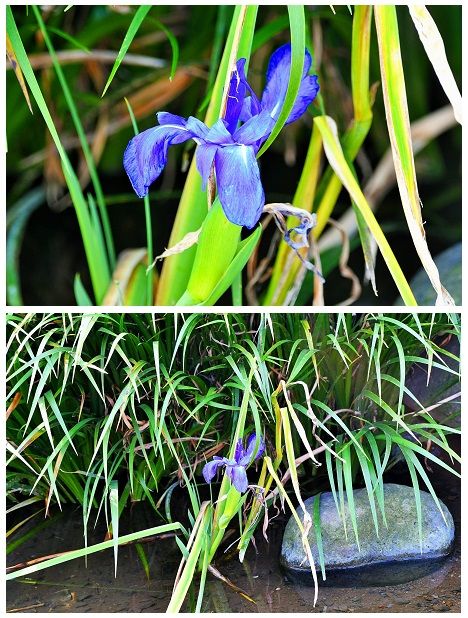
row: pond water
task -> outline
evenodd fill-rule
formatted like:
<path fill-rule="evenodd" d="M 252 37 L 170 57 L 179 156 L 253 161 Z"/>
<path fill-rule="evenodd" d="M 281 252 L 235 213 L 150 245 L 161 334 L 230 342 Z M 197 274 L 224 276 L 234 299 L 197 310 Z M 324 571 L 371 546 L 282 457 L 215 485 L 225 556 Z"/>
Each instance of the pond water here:
<path fill-rule="evenodd" d="M 454 552 L 432 572 L 412 581 L 396 585 L 384 585 L 341 587 L 338 582 L 320 587 L 317 606 L 313 608 L 313 588 L 290 583 L 281 571 L 278 560 L 282 536 L 287 517 L 282 514 L 273 519 L 268 530 L 269 544 L 259 532 L 256 537 L 257 552 L 250 547 L 243 565 L 233 556 L 222 557 L 215 563 L 220 572 L 249 596 L 253 603 L 209 573 L 202 612 L 378 612 L 460 612 L 461 587 L 460 512 L 460 483 L 455 477 L 439 469 L 436 475 L 431 475 L 436 491 L 453 515 L 457 531 Z M 80 613 L 89 612 L 165 612 L 181 555 L 172 537 L 168 537 L 143 543 L 149 561 L 151 580 L 147 580 L 134 546 L 120 547 L 117 579 L 113 575 L 113 556 L 111 550 L 89 556 L 87 569 L 83 560 L 69 562 L 7 584 L 7 611 Z M 76 509 L 65 511 L 61 518 L 44 529 L 39 535 L 23 544 L 8 557 L 9 566 L 36 557 L 83 546 L 81 511 Z M 136 508 L 122 523 L 121 533 L 157 525 L 147 509 Z M 104 532 L 101 525 L 90 536 L 90 543 L 103 541 Z M 392 472 L 392 481 L 409 483 L 404 473 Z M 184 611 L 194 611 L 196 597 L 184 605 Z"/>

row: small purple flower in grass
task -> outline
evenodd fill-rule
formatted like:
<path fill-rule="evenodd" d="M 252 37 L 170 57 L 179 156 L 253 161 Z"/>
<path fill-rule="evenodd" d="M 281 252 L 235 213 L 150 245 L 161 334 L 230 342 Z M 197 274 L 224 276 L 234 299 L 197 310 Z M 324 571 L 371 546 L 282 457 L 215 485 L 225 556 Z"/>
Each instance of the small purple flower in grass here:
<path fill-rule="evenodd" d="M 241 438 L 237 441 L 234 457 L 235 458 L 231 460 L 224 457 L 214 456 L 213 461 L 206 463 L 202 471 L 206 482 L 210 484 L 216 474 L 219 467 L 225 467 L 227 476 L 231 481 L 234 486 L 240 493 L 244 493 L 248 487 L 246 468 L 249 464 L 261 457 L 265 449 L 264 439 L 260 437 L 257 451 L 255 453 L 256 434 L 252 434 L 247 441 L 247 445 L 245 451 Z"/>
<path fill-rule="evenodd" d="M 168 147 L 193 139 L 198 145 L 196 156 L 197 167 L 205 188 L 213 166 L 215 170 L 218 196 L 226 216 L 232 223 L 252 229 L 260 218 L 265 201 L 256 155 L 261 146 L 269 137 L 283 105 L 286 95 L 291 65 L 291 44 L 286 44 L 277 49 L 271 56 L 267 70 L 266 83 L 261 99 L 257 98 L 245 76 L 245 58 L 239 59 L 231 77 L 224 119 L 220 119 L 210 128 L 194 117 L 185 118 L 165 112 L 156 114 L 160 125 L 140 133 L 130 141 L 124 154 L 124 166 L 136 193 L 140 197 L 146 196 L 150 185 L 158 178 L 167 162 Z M 298 119 L 317 95 L 319 87 L 316 75 L 308 75 L 313 59 L 306 49 L 302 80 L 297 97 L 286 124 Z"/>

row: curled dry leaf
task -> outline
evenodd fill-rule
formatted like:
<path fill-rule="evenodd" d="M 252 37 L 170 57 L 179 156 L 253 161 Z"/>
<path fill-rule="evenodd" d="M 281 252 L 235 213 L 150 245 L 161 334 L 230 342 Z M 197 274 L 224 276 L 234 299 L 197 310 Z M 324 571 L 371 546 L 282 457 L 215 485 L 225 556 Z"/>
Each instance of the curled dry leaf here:
<path fill-rule="evenodd" d="M 154 267 L 157 261 L 182 252 L 191 247 L 198 242 L 199 237 L 201 232 L 201 228 L 196 231 L 187 233 L 179 243 L 170 248 L 165 250 L 163 253 L 156 257 L 152 264 L 148 268 L 148 270 Z"/>

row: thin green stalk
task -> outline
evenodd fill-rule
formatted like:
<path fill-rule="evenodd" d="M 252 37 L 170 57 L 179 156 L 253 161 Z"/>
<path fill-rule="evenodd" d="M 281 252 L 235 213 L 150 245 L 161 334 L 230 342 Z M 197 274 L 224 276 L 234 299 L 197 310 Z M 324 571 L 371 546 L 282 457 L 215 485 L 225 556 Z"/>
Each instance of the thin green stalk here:
<path fill-rule="evenodd" d="M 153 238 L 151 214 L 151 210 L 149 197 L 147 194 L 144 198 L 146 235 L 147 241 L 147 257 L 148 265 L 152 265 L 154 260 L 153 253 Z M 147 305 L 152 307 L 154 298 L 153 279 L 152 269 L 146 273 L 147 297 Z M 138 126 L 130 103 L 126 97 L 125 100 L 131 120 L 135 136 L 138 134 Z"/>

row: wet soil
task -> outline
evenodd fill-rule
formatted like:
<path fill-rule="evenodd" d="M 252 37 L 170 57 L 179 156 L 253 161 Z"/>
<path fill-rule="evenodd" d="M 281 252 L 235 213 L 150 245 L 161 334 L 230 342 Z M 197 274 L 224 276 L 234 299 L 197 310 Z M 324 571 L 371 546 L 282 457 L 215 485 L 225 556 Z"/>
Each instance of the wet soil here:
<path fill-rule="evenodd" d="M 341 586 L 339 581 L 319 588 L 318 602 L 314 608 L 314 589 L 310 587 L 289 582 L 279 567 L 279 553 L 287 515 L 282 514 L 272 520 L 268 530 L 269 544 L 258 530 L 256 537 L 256 549 L 250 548 L 242 565 L 235 557 L 222 557 L 215 562 L 218 570 L 244 591 L 253 601 L 248 600 L 212 575 L 208 575 L 202 612 L 325 612 L 404 613 L 461 612 L 460 481 L 440 468 L 431 477 L 436 491 L 452 513 L 457 528 L 454 552 L 432 572 L 406 583 L 386 586 L 384 580 L 379 585 Z M 83 560 L 75 560 L 7 583 L 6 607 L 10 611 L 81 613 L 90 612 L 164 612 L 170 599 L 174 578 L 180 559 L 180 553 L 172 536 L 143 543 L 150 569 L 150 580 L 146 576 L 134 545 L 120 548 L 118 573 L 115 579 L 112 550 L 89 556 L 87 569 Z M 9 565 L 40 556 L 83 546 L 81 511 L 77 509 L 66 511 L 60 519 L 43 530 L 39 535 L 23 544 L 8 557 Z M 145 508 L 135 508 L 122 521 L 121 533 L 156 525 L 153 515 Z M 99 524 L 90 535 L 89 544 L 102 541 L 105 531 Z M 195 583 L 193 594 L 182 608 L 186 611 L 194 611 L 198 587 Z M 392 482 L 405 482 L 405 472 L 392 472 Z"/>

